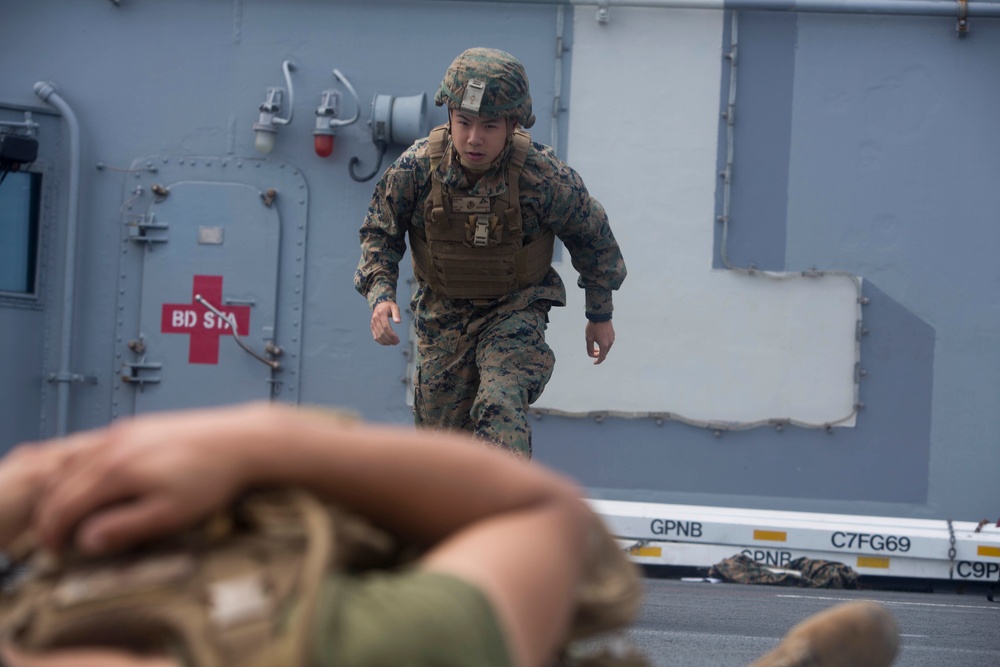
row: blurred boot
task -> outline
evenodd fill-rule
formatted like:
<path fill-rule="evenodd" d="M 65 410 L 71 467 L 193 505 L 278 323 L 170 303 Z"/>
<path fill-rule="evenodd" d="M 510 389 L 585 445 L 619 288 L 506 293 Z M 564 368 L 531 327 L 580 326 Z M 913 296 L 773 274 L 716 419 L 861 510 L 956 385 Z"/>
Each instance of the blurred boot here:
<path fill-rule="evenodd" d="M 898 629 L 892 614 L 881 605 L 866 600 L 840 604 L 808 618 L 791 629 L 776 648 L 753 663 L 750 667 L 886 667 L 892 663 L 899 645 Z"/>

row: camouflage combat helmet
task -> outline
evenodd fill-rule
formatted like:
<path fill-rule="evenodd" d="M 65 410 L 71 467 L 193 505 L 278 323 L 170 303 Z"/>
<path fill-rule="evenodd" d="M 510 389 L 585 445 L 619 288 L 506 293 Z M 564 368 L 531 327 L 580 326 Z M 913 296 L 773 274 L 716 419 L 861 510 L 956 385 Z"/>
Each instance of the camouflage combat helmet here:
<path fill-rule="evenodd" d="M 501 50 L 485 48 L 472 48 L 465 51 L 456 58 L 448 69 L 434 99 L 436 105 L 457 109 L 475 116 L 486 117 L 510 117 L 526 128 L 530 128 L 534 123 L 528 80 L 523 64 L 512 55 Z"/>

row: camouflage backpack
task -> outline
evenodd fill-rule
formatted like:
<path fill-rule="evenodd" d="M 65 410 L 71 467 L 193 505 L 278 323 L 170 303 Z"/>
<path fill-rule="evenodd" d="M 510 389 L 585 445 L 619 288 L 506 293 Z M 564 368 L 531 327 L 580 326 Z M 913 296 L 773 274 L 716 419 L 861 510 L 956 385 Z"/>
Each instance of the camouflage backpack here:
<path fill-rule="evenodd" d="M 818 588 L 857 589 L 859 580 L 857 572 L 843 563 L 803 557 L 795 558 L 780 568 L 773 568 L 755 561 L 744 554 L 738 554 L 723 560 L 709 568 L 708 575 L 725 581 L 739 583 Z"/>
<path fill-rule="evenodd" d="M 86 645 L 108 645 L 140 651 L 170 649 L 186 664 L 201 667 L 276 667 L 305 664 L 320 583 L 330 567 L 351 567 L 360 562 L 378 565 L 394 558 L 393 540 L 358 518 L 330 508 L 308 494 L 288 489 L 252 493 L 196 528 L 121 556 L 86 558 L 72 555 L 58 559 L 37 550 L 22 562 L 0 596 L 0 631 L 3 639 L 26 650 Z"/>

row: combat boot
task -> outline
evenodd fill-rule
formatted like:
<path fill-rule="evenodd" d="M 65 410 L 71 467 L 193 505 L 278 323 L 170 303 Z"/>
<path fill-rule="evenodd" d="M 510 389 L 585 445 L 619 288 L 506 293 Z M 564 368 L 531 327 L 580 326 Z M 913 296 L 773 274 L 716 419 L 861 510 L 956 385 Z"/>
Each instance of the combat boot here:
<path fill-rule="evenodd" d="M 889 611 L 879 604 L 867 600 L 840 604 L 808 618 L 791 629 L 776 648 L 753 663 L 749 667 L 886 667 L 892 663 L 898 649 L 899 637 L 897 625 Z"/>

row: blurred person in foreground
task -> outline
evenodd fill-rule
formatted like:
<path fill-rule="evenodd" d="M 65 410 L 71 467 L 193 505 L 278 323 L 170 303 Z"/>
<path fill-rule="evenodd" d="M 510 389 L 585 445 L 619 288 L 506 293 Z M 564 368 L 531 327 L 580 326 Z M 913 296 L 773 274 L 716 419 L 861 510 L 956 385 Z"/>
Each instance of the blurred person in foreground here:
<path fill-rule="evenodd" d="M 182 667 L 291 665 L 544 667 L 561 664 L 648 665 L 638 653 L 610 650 L 599 656 L 571 657 L 572 640 L 626 627 L 638 612 L 641 579 L 570 479 L 496 449 L 467 446 L 471 436 L 366 424 L 323 409 L 257 404 L 143 416 L 53 441 L 21 445 L 0 461 L 0 548 L 16 560 L 29 553 L 39 582 L 48 576 L 56 582 L 26 614 L 15 590 L 0 597 L 0 654 L 6 667 Z M 893 661 L 899 638 L 892 615 L 872 602 L 838 605 L 797 625 L 776 649 L 753 664 L 757 667 L 884 667 Z M 262 506 L 275 535 L 237 544 L 204 590 L 178 602 L 187 580 L 202 575 L 181 567 L 211 560 L 211 542 L 180 541 L 184 548 L 156 562 L 154 546 L 173 535 L 184 535 L 248 497 L 262 497 L 276 489 L 290 489 L 320 501 Z M 349 570 L 327 555 L 350 544 L 350 530 L 339 530 L 317 541 L 318 530 L 295 531 L 299 507 L 341 507 L 406 547 L 393 565 Z M 319 576 L 310 581 L 275 557 L 255 558 L 280 541 L 290 563 L 303 550 L 323 554 Z M 173 580 L 114 618 L 108 605 L 126 605 L 128 587 L 140 588 L 143 580 Z M 87 627 L 82 636 L 57 619 L 73 604 L 91 604 L 108 597 L 75 622 Z M 176 641 L 182 635 L 213 646 L 198 659 Z M 30 634 L 44 607 L 56 610 L 48 634 Z M 123 641 L 130 629 L 149 627 L 149 644 Z M 177 620 L 178 631 L 136 621 L 145 617 Z M 101 615 L 117 619 L 102 642 Z M 229 529 L 203 529 L 199 535 L 226 534 Z M 272 584 L 254 588 L 255 576 Z M 171 604 L 185 612 L 170 616 Z"/>

